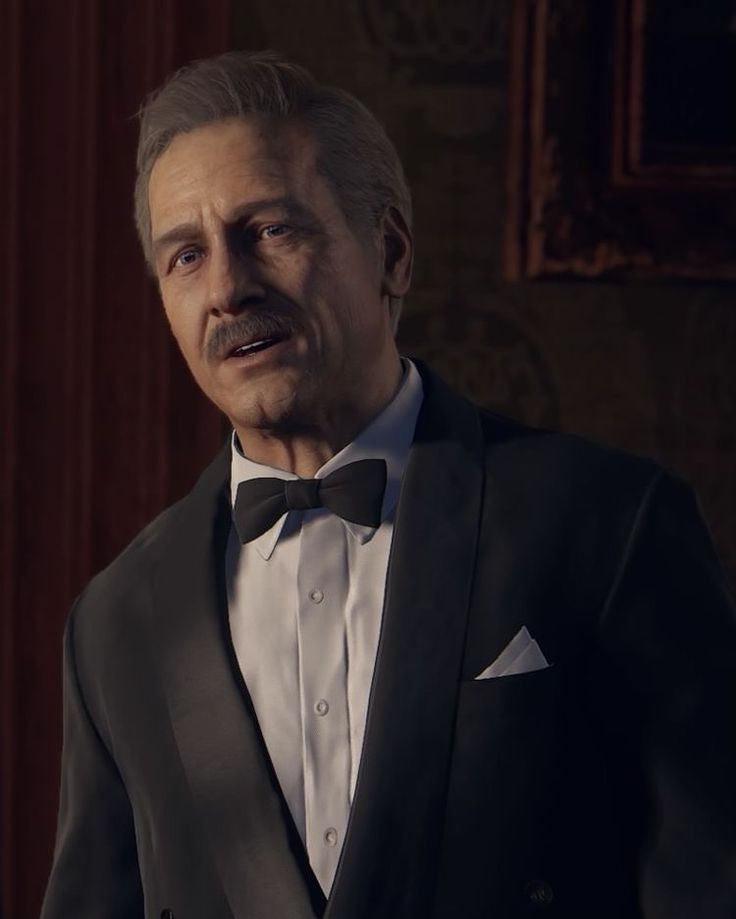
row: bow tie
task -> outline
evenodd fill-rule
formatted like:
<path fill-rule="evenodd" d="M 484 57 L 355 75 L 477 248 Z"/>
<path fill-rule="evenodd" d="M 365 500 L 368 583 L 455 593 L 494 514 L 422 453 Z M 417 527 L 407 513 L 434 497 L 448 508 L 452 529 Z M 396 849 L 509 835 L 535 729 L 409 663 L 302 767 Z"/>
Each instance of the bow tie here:
<path fill-rule="evenodd" d="M 383 498 L 387 477 L 386 462 L 381 459 L 366 459 L 347 464 L 322 479 L 283 480 L 278 478 L 256 478 L 238 484 L 234 509 L 234 523 L 242 543 L 252 541 L 265 532 L 290 510 L 302 510 L 324 507 L 347 521 L 376 528 L 380 525 Z"/>

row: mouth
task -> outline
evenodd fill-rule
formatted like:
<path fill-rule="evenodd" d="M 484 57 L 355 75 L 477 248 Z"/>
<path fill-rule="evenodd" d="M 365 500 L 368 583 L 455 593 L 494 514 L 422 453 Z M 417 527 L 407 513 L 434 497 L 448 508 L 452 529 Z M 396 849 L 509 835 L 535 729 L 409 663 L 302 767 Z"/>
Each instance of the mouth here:
<path fill-rule="evenodd" d="M 252 355 L 262 352 L 287 339 L 290 336 L 283 334 L 279 334 L 271 336 L 259 338 L 239 345 L 231 349 L 227 355 L 227 359 L 242 358 L 246 358 Z"/>

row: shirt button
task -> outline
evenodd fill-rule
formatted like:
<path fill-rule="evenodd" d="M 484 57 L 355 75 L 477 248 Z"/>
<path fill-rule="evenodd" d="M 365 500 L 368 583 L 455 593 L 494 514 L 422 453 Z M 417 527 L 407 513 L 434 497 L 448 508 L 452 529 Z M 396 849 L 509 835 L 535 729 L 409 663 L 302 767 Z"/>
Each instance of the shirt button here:
<path fill-rule="evenodd" d="M 313 603 L 318 604 L 322 602 L 324 598 L 324 594 L 322 590 L 317 588 L 311 590 L 309 594 L 309 598 Z"/>
<path fill-rule="evenodd" d="M 337 830 L 333 827 L 329 827 L 324 834 L 324 840 L 327 845 L 331 846 L 335 846 L 337 842 L 338 835 Z"/>
<path fill-rule="evenodd" d="M 315 710 L 319 716 L 323 716 L 327 714 L 329 710 L 329 705 L 326 699 L 320 699 L 315 705 Z"/>

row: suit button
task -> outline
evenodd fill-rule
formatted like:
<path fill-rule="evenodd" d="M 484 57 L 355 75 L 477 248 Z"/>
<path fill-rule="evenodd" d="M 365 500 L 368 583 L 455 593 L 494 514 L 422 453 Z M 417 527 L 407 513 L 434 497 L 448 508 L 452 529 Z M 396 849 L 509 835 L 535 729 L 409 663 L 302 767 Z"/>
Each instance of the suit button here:
<path fill-rule="evenodd" d="M 531 903 L 540 908 L 546 908 L 550 906 L 554 898 L 554 894 L 550 885 L 546 882 L 542 880 L 533 880 L 526 885 L 526 893 Z"/>
<path fill-rule="evenodd" d="M 160 919 L 175 919 L 174 912 L 170 909 L 163 909 L 160 915 Z"/>

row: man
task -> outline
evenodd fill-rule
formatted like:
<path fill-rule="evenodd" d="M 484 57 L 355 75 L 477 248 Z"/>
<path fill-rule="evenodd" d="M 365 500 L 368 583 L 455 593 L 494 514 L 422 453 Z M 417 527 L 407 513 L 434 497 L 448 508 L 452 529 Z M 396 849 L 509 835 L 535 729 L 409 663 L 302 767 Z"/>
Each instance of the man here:
<path fill-rule="evenodd" d="M 375 120 L 349 95 L 320 86 L 303 70 L 270 54 L 234 53 L 182 70 L 143 108 L 135 211 L 139 230 L 173 333 L 198 384 L 231 420 L 234 434 L 189 495 L 158 518 L 85 591 L 70 614 L 65 643 L 65 743 L 57 849 L 43 911 L 44 919 L 161 917 L 165 919 L 387 919 L 551 916 L 605 919 L 725 919 L 736 915 L 736 617 L 692 492 L 652 463 L 477 411 L 422 365 L 399 358 L 393 332 L 412 266 L 411 201 L 396 153 Z"/>

